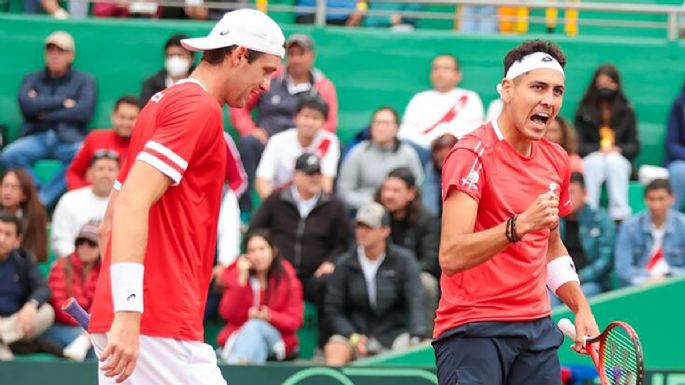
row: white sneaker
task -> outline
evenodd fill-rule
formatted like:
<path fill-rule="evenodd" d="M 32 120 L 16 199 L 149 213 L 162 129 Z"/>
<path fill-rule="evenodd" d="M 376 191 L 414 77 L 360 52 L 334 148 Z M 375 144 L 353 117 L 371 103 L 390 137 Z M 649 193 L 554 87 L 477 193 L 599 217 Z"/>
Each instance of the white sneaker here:
<path fill-rule="evenodd" d="M 63 353 L 64 357 L 74 361 L 80 362 L 84 361 L 87 354 L 91 347 L 91 343 L 89 337 L 85 334 L 81 334 L 73 341 L 69 345 L 63 349 Z"/>
<path fill-rule="evenodd" d="M 0 361 L 8 361 L 13 360 L 14 356 L 11 350 L 8 346 L 8 345 L 3 342 L 0 342 Z"/>

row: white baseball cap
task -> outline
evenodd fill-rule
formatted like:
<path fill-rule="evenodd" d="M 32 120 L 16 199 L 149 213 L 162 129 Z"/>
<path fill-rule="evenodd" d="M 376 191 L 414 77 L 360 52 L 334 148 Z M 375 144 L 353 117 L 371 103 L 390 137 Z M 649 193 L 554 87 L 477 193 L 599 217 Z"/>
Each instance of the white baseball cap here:
<path fill-rule="evenodd" d="M 191 51 L 203 51 L 227 47 L 233 45 L 241 46 L 256 51 L 276 55 L 283 58 L 285 54 L 285 38 L 281 29 L 276 22 L 267 15 L 254 9 L 240 9 L 226 13 L 206 37 L 183 39 L 181 43 L 183 47 Z"/>

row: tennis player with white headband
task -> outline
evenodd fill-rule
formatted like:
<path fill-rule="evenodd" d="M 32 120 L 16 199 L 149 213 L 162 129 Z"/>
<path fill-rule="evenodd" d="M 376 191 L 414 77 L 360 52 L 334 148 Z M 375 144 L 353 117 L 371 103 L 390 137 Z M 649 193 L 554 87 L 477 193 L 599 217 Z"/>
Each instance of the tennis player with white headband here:
<path fill-rule="evenodd" d="M 583 354 L 583 336 L 598 334 L 598 329 L 590 308 L 581 290 L 572 260 L 559 235 L 558 220 L 571 212 L 569 192 L 570 167 L 567 154 L 560 146 L 544 139 L 545 130 L 560 110 L 563 100 L 565 77 L 564 72 L 565 58 L 559 47 L 550 42 L 537 40 L 525 42 L 508 52 L 504 60 L 504 78 L 498 88 L 505 107 L 499 117 L 462 138 L 448 154 L 443 167 L 443 214 L 439 259 L 442 270 L 441 285 L 442 295 L 435 319 L 434 343 L 439 384 L 538 385 L 561 385 L 560 366 L 556 352 L 563 340 L 563 335 L 550 318 L 551 311 L 547 285 L 575 312 L 575 325 L 579 333 L 574 349 Z"/>
<path fill-rule="evenodd" d="M 265 14 L 254 10 L 244 9 L 227 13 L 206 37 L 182 40 L 183 47 L 195 51 L 204 51 L 201 62 L 188 78 L 154 95 L 137 118 L 127 159 L 120 171 L 107 211 L 102 229 L 103 262 L 93 304 L 89 331 L 99 359 L 99 384 L 163 385 L 225 385 L 212 347 L 204 343 L 203 317 L 215 252 L 217 222 L 226 166 L 227 149 L 222 124 L 222 106 L 241 107 L 252 94 L 268 89 L 271 75 L 277 70 L 285 53 L 283 33 L 277 24 Z"/>

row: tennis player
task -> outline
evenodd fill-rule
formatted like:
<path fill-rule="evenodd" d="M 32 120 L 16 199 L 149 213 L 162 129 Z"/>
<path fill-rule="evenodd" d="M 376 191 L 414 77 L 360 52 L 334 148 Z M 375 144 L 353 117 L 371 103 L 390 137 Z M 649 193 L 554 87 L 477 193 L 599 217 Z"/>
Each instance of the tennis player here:
<path fill-rule="evenodd" d="M 563 340 L 563 335 L 550 319 L 551 309 L 546 285 L 574 311 L 578 338 L 573 349 L 583 353 L 582 336 L 598 334 L 598 329 L 590 308 L 580 288 L 578 276 L 557 229 L 559 216 L 570 214 L 569 184 L 570 172 L 568 156 L 562 148 L 544 138 L 545 131 L 561 108 L 564 92 L 565 77 L 564 73 L 565 57 L 555 44 L 538 40 L 525 42 L 508 52 L 504 60 L 504 78 L 498 88 L 505 106 L 501 115 L 460 140 L 446 158 L 443 170 L 443 190 L 444 206 L 439 260 L 443 273 L 441 279 L 442 297 L 436 314 L 434 341 L 439 384 L 535 385 L 561 385 L 560 366 L 556 352 Z"/>
<path fill-rule="evenodd" d="M 188 79 L 154 95 L 138 117 L 131 142 L 130 154 L 119 175 L 109 206 L 103 233 L 111 231 L 93 304 L 90 331 L 99 358 L 99 383 L 187 385 L 211 385 L 226 384 L 217 366 L 214 350 L 203 342 L 203 316 L 215 251 L 217 221 L 226 166 L 227 148 L 222 125 L 222 106 L 241 107 L 251 94 L 268 89 L 271 74 L 276 71 L 284 54 L 284 36 L 278 25 L 266 15 L 258 11 L 244 9 L 228 13 L 218 22 L 207 37 L 182 40 L 184 48 L 204 52 L 201 62 Z"/>

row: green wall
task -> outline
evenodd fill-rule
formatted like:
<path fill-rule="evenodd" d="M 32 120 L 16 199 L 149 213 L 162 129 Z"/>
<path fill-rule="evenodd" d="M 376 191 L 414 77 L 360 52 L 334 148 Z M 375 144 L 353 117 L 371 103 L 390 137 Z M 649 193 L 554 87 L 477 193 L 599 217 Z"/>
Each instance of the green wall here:
<path fill-rule="evenodd" d="M 370 111 L 378 106 L 388 104 L 401 111 L 415 92 L 429 87 L 427 72 L 431 58 L 437 54 L 445 52 L 456 54 L 462 61 L 464 80 L 461 86 L 478 91 L 486 105 L 496 97 L 495 86 L 502 76 L 501 60 L 505 52 L 525 38 L 521 36 L 462 36 L 455 33 L 423 30 L 408 34 L 366 29 L 324 28 L 284 25 L 285 33 L 302 32 L 312 33 L 318 45 L 318 65 L 337 85 L 340 102 L 340 137 L 344 142 L 367 123 Z M 0 46 L 6 54 L 0 62 L 0 123 L 9 124 L 11 132 L 17 132 L 21 122 L 16 96 L 23 74 L 42 67 L 42 40 L 51 30 L 62 29 L 72 32 L 77 42 L 76 68 L 93 73 L 98 81 L 98 108 L 91 127 L 109 126 L 108 116 L 114 100 L 122 94 L 139 92 L 142 80 L 160 68 L 163 42 L 171 33 L 184 32 L 193 35 L 205 34 L 213 24 L 205 22 L 176 22 L 156 20 L 109 20 L 57 21 L 44 17 L 0 14 Z M 615 62 L 621 70 L 627 93 L 637 109 L 641 139 L 645 145 L 640 160 L 659 164 L 663 158 L 663 126 L 671 102 L 683 84 L 683 43 L 651 38 L 574 38 L 558 37 L 558 41 L 568 56 L 566 101 L 562 110 L 562 115 L 572 118 L 578 101 L 597 65 L 606 62 Z"/>
<path fill-rule="evenodd" d="M 624 321 L 632 325 L 640 337 L 642 345 L 647 369 L 672 369 L 685 370 L 685 353 L 682 348 L 685 344 L 685 335 L 680 330 L 685 319 L 685 307 L 683 307 L 683 296 L 685 292 L 685 278 L 678 278 L 654 286 L 629 288 L 594 297 L 590 302 L 597 321 L 601 328 L 613 321 Z M 420 347 L 403 354 L 391 354 L 356 362 L 357 366 L 398 365 L 434 365 L 434 353 L 431 346 Z M 559 350 L 560 362 L 570 364 L 592 364 L 588 356 L 580 356 L 570 349 L 571 341 L 567 339 Z M 569 318 L 573 320 L 572 314 L 564 307 L 557 307 L 553 315 L 555 321 L 561 318 Z"/>

